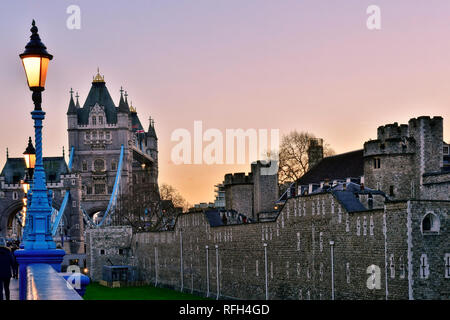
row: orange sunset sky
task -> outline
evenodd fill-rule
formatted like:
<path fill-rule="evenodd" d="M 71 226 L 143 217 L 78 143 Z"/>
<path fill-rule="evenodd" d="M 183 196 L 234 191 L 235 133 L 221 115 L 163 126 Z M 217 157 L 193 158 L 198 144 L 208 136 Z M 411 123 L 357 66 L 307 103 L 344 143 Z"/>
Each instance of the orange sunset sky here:
<path fill-rule="evenodd" d="M 337 1 L 266 0 L 114 1 L 4 1 L 0 2 L 0 34 L 2 46 L 0 53 L 0 103 L 2 110 L 0 121 L 0 167 L 5 163 L 7 146 L 11 157 L 21 156 L 26 146 L 28 136 L 33 136 L 33 125 L 30 114 L 33 105 L 19 57 L 29 39 L 31 20 L 35 18 L 43 42 L 54 57 L 49 68 L 46 90 L 43 94 L 43 108 L 47 115 L 44 124 L 44 156 L 61 155 L 62 145 L 68 150 L 66 113 L 72 87 L 81 94 L 79 103 L 83 104 L 98 66 L 114 101 L 118 104 L 121 85 L 127 90 L 144 127 L 148 127 L 148 116 L 154 118 L 159 141 L 159 182 L 173 185 L 192 204 L 214 200 L 214 184 L 221 182 L 225 173 L 251 170 L 249 165 L 174 165 L 170 158 L 171 150 L 177 144 L 169 139 L 175 129 L 184 128 L 193 133 L 194 120 L 202 120 L 204 129 L 217 128 L 225 135 L 225 129 L 279 129 L 281 134 L 295 129 L 308 131 L 323 139 L 338 153 L 360 149 L 366 140 L 376 138 L 377 126 L 393 122 L 406 123 L 410 118 L 425 115 L 444 117 L 444 139 L 450 143 L 450 4 L 449 0 L 435 1 L 369 1 L 359 0 Z M 366 26 L 366 9 L 373 3 L 381 8 L 381 30 L 371 31 Z M 81 30 L 67 29 L 67 6 L 77 4 L 81 10 Z"/>

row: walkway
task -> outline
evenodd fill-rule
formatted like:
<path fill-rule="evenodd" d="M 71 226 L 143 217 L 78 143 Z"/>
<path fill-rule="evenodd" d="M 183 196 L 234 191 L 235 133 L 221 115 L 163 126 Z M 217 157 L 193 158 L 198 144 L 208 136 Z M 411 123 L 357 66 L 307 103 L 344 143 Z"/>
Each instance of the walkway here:
<path fill-rule="evenodd" d="M 11 278 L 10 287 L 10 299 L 13 300 L 19 300 L 19 281 L 20 280 Z"/>

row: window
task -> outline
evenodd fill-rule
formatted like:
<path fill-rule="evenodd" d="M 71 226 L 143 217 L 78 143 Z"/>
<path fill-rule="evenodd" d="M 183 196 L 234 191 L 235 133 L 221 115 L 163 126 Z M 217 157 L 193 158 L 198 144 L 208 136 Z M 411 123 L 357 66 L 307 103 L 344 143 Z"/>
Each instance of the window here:
<path fill-rule="evenodd" d="M 393 197 L 395 196 L 394 188 L 395 187 L 391 185 L 390 187 L 389 194 L 392 198 Z"/>
<path fill-rule="evenodd" d="M 18 200 L 18 194 L 15 190 L 12 194 L 12 199 L 14 200 Z"/>
<path fill-rule="evenodd" d="M 403 259 L 401 256 L 399 259 L 400 276 L 401 279 L 404 279 L 406 275 L 405 263 L 404 265 L 403 260 Z"/>
<path fill-rule="evenodd" d="M 119 249 L 119 255 L 123 255 L 123 249 Z"/>
<path fill-rule="evenodd" d="M 90 139 L 90 132 L 85 132 L 85 139 L 88 140 Z"/>
<path fill-rule="evenodd" d="M 94 170 L 97 171 L 104 171 L 105 167 L 105 164 L 103 159 L 96 159 L 94 162 Z"/>
<path fill-rule="evenodd" d="M 105 250 L 103 249 L 100 250 L 100 255 L 104 255 L 105 254 Z"/>
<path fill-rule="evenodd" d="M 77 201 L 73 201 L 72 203 L 72 207 L 76 208 L 77 206 Z"/>
<path fill-rule="evenodd" d="M 111 164 L 111 170 L 113 171 L 117 170 L 117 165 L 115 161 L 112 161 Z"/>
<path fill-rule="evenodd" d="M 105 194 L 106 192 L 106 188 L 105 184 L 95 184 L 94 187 L 95 194 Z"/>
<path fill-rule="evenodd" d="M 93 116 L 92 119 L 92 125 L 96 125 L 96 116 Z"/>
<path fill-rule="evenodd" d="M 92 187 L 91 186 L 87 186 L 86 189 L 86 194 L 92 194 Z"/>
<path fill-rule="evenodd" d="M 106 140 L 110 140 L 111 138 L 111 134 L 108 130 L 108 132 L 106 132 Z"/>
<path fill-rule="evenodd" d="M 394 256 L 392 253 L 390 256 L 390 274 L 391 278 L 395 278 L 395 267 Z"/>
<path fill-rule="evenodd" d="M 444 146 L 443 149 L 443 154 L 446 155 L 450 155 L 450 149 L 449 151 L 450 147 L 448 146 Z"/>
<path fill-rule="evenodd" d="M 101 126 L 103 123 L 103 117 L 101 116 L 98 117 L 99 123 Z"/>
<path fill-rule="evenodd" d="M 425 279 L 427 279 L 429 275 L 429 266 L 427 256 L 426 254 L 422 254 L 420 260 L 420 278 Z"/>
<path fill-rule="evenodd" d="M 435 214 L 430 212 L 425 215 L 422 221 L 422 231 L 424 234 L 427 233 L 438 233 L 440 228 L 440 223 L 439 219 Z"/>
<path fill-rule="evenodd" d="M 445 278 L 450 278 L 450 254 L 448 253 L 446 253 L 445 256 Z"/>
<path fill-rule="evenodd" d="M 349 285 L 350 283 L 350 264 L 348 263 L 346 263 L 346 281 Z"/>
<path fill-rule="evenodd" d="M 373 159 L 374 169 L 378 169 L 382 166 L 380 166 L 381 162 L 380 164 L 381 161 L 380 158 L 375 158 Z"/>
<path fill-rule="evenodd" d="M 88 162 L 84 161 L 82 163 L 82 171 L 87 171 L 87 163 Z"/>

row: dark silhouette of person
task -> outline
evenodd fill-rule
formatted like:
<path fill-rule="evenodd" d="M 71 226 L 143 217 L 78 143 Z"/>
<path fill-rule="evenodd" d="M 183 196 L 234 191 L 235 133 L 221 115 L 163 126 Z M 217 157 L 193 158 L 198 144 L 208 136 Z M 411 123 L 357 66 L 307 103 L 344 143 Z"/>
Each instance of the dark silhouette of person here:
<path fill-rule="evenodd" d="M 5 293 L 6 300 L 10 300 L 10 292 L 9 287 L 10 281 L 12 274 L 14 259 L 9 248 L 6 247 L 6 243 L 4 239 L 0 239 L 0 301 L 3 300 L 3 290 Z"/>
<path fill-rule="evenodd" d="M 18 248 L 17 246 L 13 246 L 11 249 L 11 252 L 13 260 L 13 273 L 12 277 L 15 279 L 18 279 L 18 271 L 19 265 L 14 254 L 14 253 Z"/>

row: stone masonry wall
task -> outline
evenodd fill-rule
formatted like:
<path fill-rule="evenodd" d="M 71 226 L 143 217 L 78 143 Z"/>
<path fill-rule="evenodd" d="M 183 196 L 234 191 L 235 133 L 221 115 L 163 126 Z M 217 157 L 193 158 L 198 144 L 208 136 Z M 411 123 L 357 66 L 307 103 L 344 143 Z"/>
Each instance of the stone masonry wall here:
<path fill-rule="evenodd" d="M 332 299 L 333 286 L 335 299 L 409 299 L 408 241 L 415 239 L 416 230 L 408 238 L 408 206 L 406 201 L 387 205 L 385 210 L 373 210 L 348 213 L 331 193 L 290 198 L 275 222 L 210 227 L 202 213 L 183 214 L 178 219 L 174 231 L 140 233 L 133 235 L 124 228 L 120 231 L 112 230 L 112 235 L 108 235 L 108 229 L 88 231 L 97 247 L 93 250 L 110 247 L 112 253 L 117 252 L 117 243 L 122 246 L 131 245 L 128 263 L 137 266 L 141 279 L 148 283 L 213 297 L 244 299 L 265 299 L 265 284 L 266 270 L 264 244 L 267 244 L 267 273 L 268 299 Z M 445 279 L 438 283 L 432 281 L 414 285 L 415 299 L 442 296 L 449 299 L 449 281 Z M 431 246 L 421 247 L 420 251 L 427 252 L 430 257 L 430 263 L 436 263 L 440 259 L 437 276 L 443 278 L 443 251 L 448 252 L 446 245 L 439 243 L 440 249 L 436 250 Z M 379 284 L 373 289 L 369 289 L 368 282 L 372 282 L 371 266 L 378 268 Z M 91 271 L 97 274 L 105 260 L 100 256 L 92 263 Z M 448 238 L 448 228 L 442 231 L 440 242 Z M 333 267 L 334 284 L 330 281 Z M 440 203 L 438 207 L 448 206 L 448 203 Z M 389 262 L 393 253 L 393 264 Z M 89 247 L 90 236 L 86 239 Z M 413 259 L 419 254 L 413 253 Z M 394 277 L 390 276 L 393 269 Z M 116 253 L 113 258 L 119 258 Z"/>

